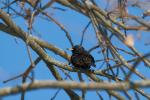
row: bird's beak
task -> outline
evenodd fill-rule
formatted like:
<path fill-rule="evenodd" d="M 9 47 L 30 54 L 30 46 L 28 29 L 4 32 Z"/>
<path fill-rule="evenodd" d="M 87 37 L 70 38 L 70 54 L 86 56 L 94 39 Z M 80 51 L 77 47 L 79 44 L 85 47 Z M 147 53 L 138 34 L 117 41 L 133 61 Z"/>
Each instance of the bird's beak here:
<path fill-rule="evenodd" d="M 74 49 L 72 48 L 68 48 L 66 49 L 72 51 Z"/>

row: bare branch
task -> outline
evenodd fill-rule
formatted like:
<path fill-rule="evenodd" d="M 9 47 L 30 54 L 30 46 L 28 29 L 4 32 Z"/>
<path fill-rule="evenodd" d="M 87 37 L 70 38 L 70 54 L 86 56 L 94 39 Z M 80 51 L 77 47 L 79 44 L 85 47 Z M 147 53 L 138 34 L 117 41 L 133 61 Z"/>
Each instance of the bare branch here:
<path fill-rule="evenodd" d="M 24 89 L 28 91 L 31 90 L 46 88 L 57 88 L 74 89 L 78 89 L 95 90 L 117 90 L 121 91 L 133 89 L 138 88 L 145 88 L 150 86 L 150 80 L 139 81 L 133 82 L 121 82 L 113 83 L 105 82 L 101 82 L 97 83 L 93 82 L 88 83 L 82 82 L 79 83 L 74 81 L 52 81 L 46 80 L 44 81 L 35 81 L 32 83 L 24 83 L 23 85 L 14 87 L 9 87 L 0 89 L 0 96 L 7 96 L 5 95 L 15 94 L 20 92 Z"/>

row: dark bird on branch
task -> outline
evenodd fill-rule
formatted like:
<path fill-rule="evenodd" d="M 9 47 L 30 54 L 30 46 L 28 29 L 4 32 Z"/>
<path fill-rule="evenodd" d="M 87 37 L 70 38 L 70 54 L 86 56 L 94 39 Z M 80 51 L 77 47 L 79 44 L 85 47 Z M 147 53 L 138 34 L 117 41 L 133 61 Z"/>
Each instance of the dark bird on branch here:
<path fill-rule="evenodd" d="M 76 45 L 72 48 L 68 50 L 72 50 L 71 62 L 74 67 L 85 69 L 90 69 L 91 66 L 95 67 L 96 65 L 95 66 L 95 61 L 93 57 L 91 57 L 93 56 L 89 54 L 83 47 L 79 45 Z"/>

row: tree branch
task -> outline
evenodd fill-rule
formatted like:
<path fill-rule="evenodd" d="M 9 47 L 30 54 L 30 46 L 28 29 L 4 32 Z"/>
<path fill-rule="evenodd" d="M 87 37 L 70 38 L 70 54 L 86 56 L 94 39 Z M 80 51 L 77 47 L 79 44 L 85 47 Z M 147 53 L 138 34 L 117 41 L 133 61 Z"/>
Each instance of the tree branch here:
<path fill-rule="evenodd" d="M 106 82 L 92 82 L 88 83 L 82 82 L 79 83 L 74 81 L 52 81 L 46 80 L 44 81 L 35 81 L 32 83 L 25 83 L 19 86 L 13 87 L 8 87 L 0 89 L 0 96 L 4 96 L 8 95 L 15 94 L 19 93 L 24 90 L 28 91 L 37 89 L 50 88 L 57 88 L 74 89 L 78 89 L 95 90 L 114 90 L 121 91 L 133 89 L 138 88 L 143 88 L 150 87 L 150 80 L 139 81 L 131 82 L 118 82 L 114 83 Z"/>

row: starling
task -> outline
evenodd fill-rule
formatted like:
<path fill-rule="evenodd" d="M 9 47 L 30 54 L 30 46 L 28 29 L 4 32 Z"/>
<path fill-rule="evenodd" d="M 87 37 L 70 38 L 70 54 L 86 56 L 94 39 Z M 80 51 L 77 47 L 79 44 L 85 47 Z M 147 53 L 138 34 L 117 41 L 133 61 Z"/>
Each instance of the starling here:
<path fill-rule="evenodd" d="M 75 45 L 74 47 L 69 50 L 72 50 L 71 62 L 74 67 L 85 69 L 90 69 L 91 66 L 95 66 L 93 67 L 97 66 L 95 65 L 95 61 L 93 57 L 81 46 L 79 45 Z"/>

